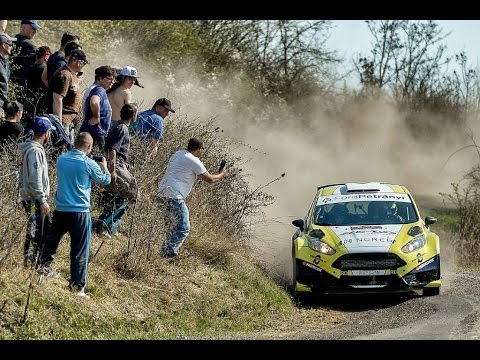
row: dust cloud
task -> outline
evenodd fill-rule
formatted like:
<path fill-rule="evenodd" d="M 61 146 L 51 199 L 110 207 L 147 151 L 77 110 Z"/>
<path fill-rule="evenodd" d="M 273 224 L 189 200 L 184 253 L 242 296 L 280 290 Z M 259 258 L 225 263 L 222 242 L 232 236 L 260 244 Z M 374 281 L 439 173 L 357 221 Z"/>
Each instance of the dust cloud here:
<path fill-rule="evenodd" d="M 317 186 L 332 183 L 381 181 L 405 185 L 416 198 L 441 203 L 439 192 L 451 193 L 451 183 L 459 181 L 464 173 L 478 162 L 478 155 L 472 148 L 453 153 L 471 143 L 469 128 L 476 140 L 480 134 L 478 124 L 471 120 L 466 127 L 449 127 L 432 116 L 425 115 L 425 121 L 442 127 L 435 135 L 414 136 L 406 128 L 404 115 L 381 99 L 367 103 L 343 103 L 335 114 L 323 112 L 322 99 L 307 99 L 302 106 L 302 116 L 295 109 L 295 104 L 273 103 L 262 102 L 262 98 L 247 82 L 241 73 L 231 74 L 225 82 L 214 76 L 198 76 L 195 65 L 176 69 L 156 68 L 132 55 L 127 46 L 118 45 L 114 53 L 105 54 L 104 60 L 96 61 L 85 70 L 85 78 L 93 79 L 93 70 L 100 65 L 124 66 L 129 65 L 137 68 L 144 90 L 134 86 L 132 91 L 134 99 L 142 109 L 150 108 L 158 97 L 169 97 L 177 112 L 168 116 L 167 122 L 185 118 L 196 121 L 207 121 L 211 119 L 224 130 L 222 136 L 231 140 L 231 151 L 243 158 L 243 173 L 250 173 L 251 188 L 255 189 L 286 173 L 285 177 L 262 189 L 276 198 L 275 203 L 265 209 L 265 218 L 256 220 L 254 245 L 257 259 L 278 279 L 289 279 L 291 271 L 291 238 L 295 230 L 291 223 L 294 219 L 303 218 L 314 196 Z"/>

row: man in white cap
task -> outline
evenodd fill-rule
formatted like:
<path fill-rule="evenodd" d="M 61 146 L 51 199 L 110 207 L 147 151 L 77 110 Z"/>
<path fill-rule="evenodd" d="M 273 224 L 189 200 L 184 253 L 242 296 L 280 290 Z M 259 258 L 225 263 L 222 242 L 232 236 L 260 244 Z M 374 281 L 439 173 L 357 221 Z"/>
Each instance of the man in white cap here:
<path fill-rule="evenodd" d="M 8 92 L 10 76 L 10 67 L 8 59 L 12 52 L 13 41 L 17 39 L 10 37 L 8 34 L 4 33 L 0 35 L 0 108 L 2 108 L 4 103 L 8 100 Z"/>
<path fill-rule="evenodd" d="M 132 102 L 132 97 L 131 88 L 136 85 L 142 88 L 144 87 L 138 82 L 138 74 L 137 69 L 131 66 L 126 66 L 121 69 L 116 81 L 117 81 L 107 92 L 109 101 L 112 108 L 112 121 L 117 121 L 121 119 L 120 112 L 123 105 L 127 104 Z"/>

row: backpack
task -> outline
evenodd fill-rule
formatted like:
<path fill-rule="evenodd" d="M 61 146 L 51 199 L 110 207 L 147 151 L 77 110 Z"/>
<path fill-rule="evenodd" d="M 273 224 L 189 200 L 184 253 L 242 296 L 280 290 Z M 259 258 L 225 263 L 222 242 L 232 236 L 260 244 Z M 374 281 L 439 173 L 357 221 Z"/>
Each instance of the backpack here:
<path fill-rule="evenodd" d="M 42 114 L 47 117 L 55 128 L 56 129 L 51 131 L 51 136 L 50 136 L 52 147 L 59 148 L 65 146 L 67 151 L 73 148 L 73 144 L 71 138 L 66 132 L 58 118 L 52 114 Z"/>

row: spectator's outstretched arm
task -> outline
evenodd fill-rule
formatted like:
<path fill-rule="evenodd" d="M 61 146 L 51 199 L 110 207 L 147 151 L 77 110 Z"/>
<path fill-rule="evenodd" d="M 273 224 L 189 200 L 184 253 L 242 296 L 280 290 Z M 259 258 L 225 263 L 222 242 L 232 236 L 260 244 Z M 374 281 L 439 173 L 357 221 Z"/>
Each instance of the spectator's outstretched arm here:
<path fill-rule="evenodd" d="M 92 160 L 87 158 L 87 162 L 86 162 L 89 174 L 94 180 L 102 185 L 106 185 L 110 184 L 111 180 L 111 176 L 109 171 L 108 170 L 106 161 L 105 157 L 101 163 L 96 163 L 96 162 Z"/>
<path fill-rule="evenodd" d="M 219 174 L 213 175 L 208 172 L 208 171 L 200 175 L 201 179 L 210 184 L 217 182 L 223 178 L 226 174 L 226 172 L 224 168 Z"/>

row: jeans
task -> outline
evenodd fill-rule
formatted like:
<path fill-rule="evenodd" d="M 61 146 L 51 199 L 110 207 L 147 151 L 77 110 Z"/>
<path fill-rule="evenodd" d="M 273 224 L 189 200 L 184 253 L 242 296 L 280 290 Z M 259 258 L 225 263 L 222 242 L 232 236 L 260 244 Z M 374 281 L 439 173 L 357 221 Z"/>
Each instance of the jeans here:
<path fill-rule="evenodd" d="M 33 263 L 35 262 L 42 245 L 45 236 L 50 232 L 52 224 L 52 218 L 50 214 L 47 214 L 43 216 L 40 213 L 40 201 L 34 200 L 26 200 L 22 201 L 22 204 L 28 217 L 28 224 L 23 252 L 24 256 L 25 264 L 29 261 Z"/>
<path fill-rule="evenodd" d="M 99 217 L 97 221 L 96 228 L 97 232 L 102 230 L 104 227 L 110 235 L 114 235 L 118 232 L 121 222 L 123 216 L 127 210 L 129 205 L 128 199 L 124 198 L 119 195 L 108 191 L 103 192 L 103 198 L 104 206 L 103 213 Z"/>
<path fill-rule="evenodd" d="M 87 280 L 87 275 L 91 238 L 91 217 L 89 212 L 63 212 L 55 210 L 53 216 L 52 230 L 45 239 L 42 249 L 40 259 L 41 266 L 49 267 L 54 258 L 61 239 L 68 231 L 71 239 L 70 258 L 70 286 L 85 287 Z"/>
<path fill-rule="evenodd" d="M 189 211 L 184 199 L 178 199 L 168 198 L 166 200 L 167 204 L 167 208 L 174 222 L 173 228 L 172 232 L 166 241 L 161 251 L 162 255 L 173 256 L 177 256 L 182 245 L 184 241 L 190 232 Z"/>

